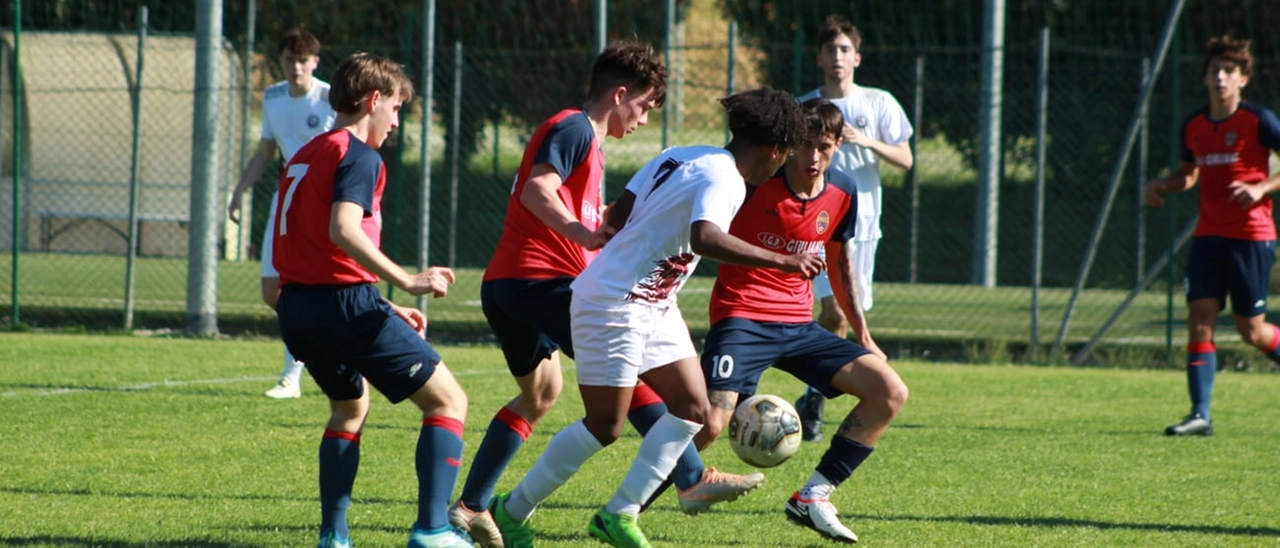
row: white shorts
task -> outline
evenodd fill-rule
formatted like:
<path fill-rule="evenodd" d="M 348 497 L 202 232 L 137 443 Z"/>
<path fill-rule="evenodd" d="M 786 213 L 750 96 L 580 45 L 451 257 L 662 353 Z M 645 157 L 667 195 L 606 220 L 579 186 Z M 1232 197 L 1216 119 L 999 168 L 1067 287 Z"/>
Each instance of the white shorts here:
<path fill-rule="evenodd" d="M 697 353 L 685 322 L 677 305 L 661 308 L 630 302 L 622 302 L 605 305 L 578 298 L 575 294 L 570 308 L 572 337 L 575 350 L 578 384 L 586 386 L 606 386 L 622 388 L 635 386 L 640 375 L 650 370 L 687 358 L 696 359 Z"/>
<path fill-rule="evenodd" d="M 861 302 L 864 311 L 869 311 L 873 306 L 872 282 L 875 266 L 875 256 L 879 239 L 874 240 L 858 241 L 850 241 L 853 258 L 853 267 L 857 276 Z M 828 274 L 825 270 L 812 280 L 812 288 L 815 300 L 821 300 L 833 296 Z"/>
<path fill-rule="evenodd" d="M 269 214 L 263 237 L 261 257 L 261 278 L 279 278 L 279 274 L 273 264 L 273 236 L 275 229 L 275 219 L 277 210 L 278 190 L 272 194 L 269 209 Z"/>

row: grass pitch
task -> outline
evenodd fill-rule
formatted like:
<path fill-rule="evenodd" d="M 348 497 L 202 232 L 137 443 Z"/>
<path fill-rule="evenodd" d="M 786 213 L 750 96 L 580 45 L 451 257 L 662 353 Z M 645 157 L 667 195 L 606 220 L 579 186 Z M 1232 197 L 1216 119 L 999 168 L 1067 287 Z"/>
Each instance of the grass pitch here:
<path fill-rule="evenodd" d="M 1215 438 L 1169 439 L 1160 430 L 1185 413 L 1184 376 L 1179 372 L 897 362 L 912 397 L 869 461 L 832 497 L 843 517 L 869 546 L 1260 546 L 1280 543 L 1274 502 L 1280 498 L 1275 455 L 1280 454 L 1280 374 L 1222 372 L 1215 393 Z M 318 524 L 315 449 L 328 410 L 325 399 L 308 379 L 301 400 L 274 401 L 261 396 L 279 371 L 280 345 L 272 340 L 207 340 L 43 334 L 0 334 L 0 442 L 0 545 L 31 547 L 262 547 L 314 545 Z M 682 515 L 670 493 L 641 518 L 655 546 L 830 546 L 815 534 L 787 524 L 781 510 L 786 498 L 805 480 L 826 446 L 807 443 L 793 460 L 766 472 L 769 481 L 753 494 L 694 518 Z M 420 419 L 410 405 L 391 406 L 376 398 L 366 429 L 351 521 L 357 547 L 402 546 L 416 513 L 412 455 Z M 593 546 L 584 528 L 589 515 L 614 491 L 639 443 L 632 432 L 589 463 L 534 515 L 541 547 Z M 471 395 L 465 456 L 469 460 L 491 415 L 515 390 L 493 347 L 441 347 L 441 354 Z M 555 431 L 581 416 L 570 367 L 563 401 L 540 426 L 499 484 L 500 491 L 512 488 Z M 737 473 L 748 470 L 721 440 L 703 456 L 708 463 Z M 792 399 L 802 386 L 788 376 L 770 372 L 761 390 Z M 830 401 L 825 431 L 830 437 L 851 400 Z"/>

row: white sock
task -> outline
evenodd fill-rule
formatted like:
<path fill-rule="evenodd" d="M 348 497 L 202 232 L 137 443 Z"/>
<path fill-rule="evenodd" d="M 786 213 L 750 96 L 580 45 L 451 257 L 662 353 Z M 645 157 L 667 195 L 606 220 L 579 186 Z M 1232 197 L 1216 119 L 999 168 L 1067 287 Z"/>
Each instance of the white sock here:
<path fill-rule="evenodd" d="M 834 490 L 835 486 L 820 472 L 815 471 L 805 485 L 801 490 L 801 497 L 809 499 L 827 499 Z"/>
<path fill-rule="evenodd" d="M 667 412 L 654 424 L 644 438 L 637 455 L 621 486 L 604 509 L 609 513 L 638 515 L 642 502 L 649 498 L 672 472 L 678 459 L 683 453 L 695 435 L 703 425 L 681 419 Z"/>
<path fill-rule="evenodd" d="M 586 428 L 581 419 L 560 431 L 551 439 L 547 447 L 530 470 L 512 492 L 505 507 L 509 515 L 520 520 L 526 520 L 531 516 L 538 504 L 544 500 L 576 473 L 580 466 L 604 447 L 599 442 Z"/>
<path fill-rule="evenodd" d="M 303 362 L 297 360 L 290 352 L 286 346 L 284 349 L 284 367 L 281 374 L 281 378 L 288 378 L 295 385 L 299 384 L 302 371 L 304 366 Z"/>

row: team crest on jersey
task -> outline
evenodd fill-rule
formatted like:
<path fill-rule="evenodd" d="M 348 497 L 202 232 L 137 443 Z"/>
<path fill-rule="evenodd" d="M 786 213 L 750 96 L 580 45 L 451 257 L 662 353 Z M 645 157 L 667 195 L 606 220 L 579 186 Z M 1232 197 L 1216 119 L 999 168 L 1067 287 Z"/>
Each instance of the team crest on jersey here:
<path fill-rule="evenodd" d="M 815 223 L 815 227 L 818 234 L 822 236 L 829 227 L 830 223 L 830 216 L 826 210 L 820 212 Z"/>
<path fill-rule="evenodd" d="M 319 116 L 312 114 L 307 118 L 306 123 L 308 127 L 314 129 L 319 125 L 320 121 Z"/>
<path fill-rule="evenodd" d="M 1235 145 L 1238 139 L 1238 137 L 1235 131 L 1228 131 L 1224 137 L 1224 142 L 1226 146 L 1230 147 Z"/>
<path fill-rule="evenodd" d="M 857 116 L 855 119 L 855 125 L 860 128 L 865 128 L 869 125 L 869 120 L 864 116 Z"/>

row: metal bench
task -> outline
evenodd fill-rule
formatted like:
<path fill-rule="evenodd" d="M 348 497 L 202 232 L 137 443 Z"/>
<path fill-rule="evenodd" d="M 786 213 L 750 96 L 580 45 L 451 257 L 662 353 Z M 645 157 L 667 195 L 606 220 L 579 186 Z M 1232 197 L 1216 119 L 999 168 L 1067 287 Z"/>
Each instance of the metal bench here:
<path fill-rule="evenodd" d="M 40 245 L 42 251 L 49 251 L 54 240 L 60 235 L 86 223 L 97 222 L 118 235 L 128 243 L 128 226 L 120 227 L 115 223 L 126 222 L 130 219 L 127 213 L 90 212 L 80 211 L 46 211 L 38 211 L 40 227 Z M 170 215 L 139 213 L 137 217 L 138 223 L 138 246 L 141 251 L 143 228 L 147 222 L 165 222 L 176 223 L 185 228 L 189 220 L 186 215 Z"/>

